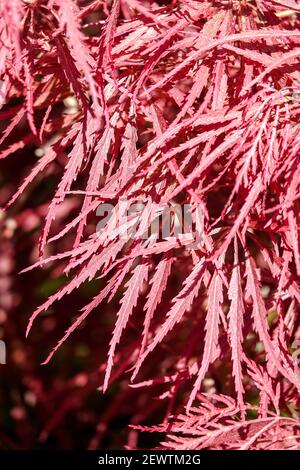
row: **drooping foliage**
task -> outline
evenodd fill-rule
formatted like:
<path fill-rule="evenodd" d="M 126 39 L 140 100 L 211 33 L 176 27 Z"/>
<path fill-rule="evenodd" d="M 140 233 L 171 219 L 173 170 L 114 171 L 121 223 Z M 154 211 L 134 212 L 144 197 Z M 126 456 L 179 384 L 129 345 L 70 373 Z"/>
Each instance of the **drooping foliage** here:
<path fill-rule="evenodd" d="M 165 448 L 298 448 L 300 369 L 292 353 L 295 342 L 299 337 L 300 269 L 299 227 L 300 155 L 300 4 L 297 0 L 208 1 L 72 0 L 0 0 L 1 160 L 27 148 L 37 159 L 3 209 L 8 212 L 36 179 L 53 172 L 55 181 L 40 232 L 39 258 L 33 266 L 39 269 L 50 263 L 64 266 L 66 283 L 31 315 L 27 331 L 38 327 L 39 315 L 94 278 L 101 279 L 103 288 L 85 306 L 44 361 L 46 365 L 63 342 L 91 315 L 101 315 L 102 304 L 118 299 L 119 305 L 115 312 L 106 368 L 103 375 L 103 391 L 109 387 L 115 371 L 124 360 L 124 374 L 131 374 L 132 387 L 148 387 L 148 393 L 155 395 L 155 387 L 164 385 L 159 397 L 167 403 L 166 422 L 177 412 L 182 412 L 169 428 L 165 423 L 153 430 L 173 432 Z M 191 231 L 177 236 L 175 216 L 171 214 L 171 234 L 163 238 L 159 232 L 144 237 L 162 207 L 188 204 L 191 209 Z M 136 338 L 130 358 L 116 353 L 132 328 Z M 156 376 L 143 376 L 143 367 L 156 351 Z M 99 232 L 97 214 L 110 203 L 114 207 Z M 203 394 L 208 383 L 213 383 L 210 402 Z M 126 212 L 127 207 L 140 204 L 139 212 Z"/>

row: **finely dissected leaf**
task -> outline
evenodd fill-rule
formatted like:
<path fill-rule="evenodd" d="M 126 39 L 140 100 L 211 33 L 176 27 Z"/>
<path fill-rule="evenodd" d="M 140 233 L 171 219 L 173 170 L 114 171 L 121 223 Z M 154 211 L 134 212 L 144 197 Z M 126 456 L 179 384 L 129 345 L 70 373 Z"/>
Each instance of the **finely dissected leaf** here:
<path fill-rule="evenodd" d="M 255 204 L 259 195 L 262 190 L 262 184 L 261 177 L 262 176 L 258 175 L 246 199 L 244 204 L 241 209 L 228 235 L 226 240 L 219 250 L 219 252 L 225 252 L 232 239 L 236 234 L 245 218 L 248 216 L 249 212 Z"/>
<path fill-rule="evenodd" d="M 117 315 L 117 319 L 110 346 L 108 357 L 108 362 L 104 380 L 103 389 L 106 390 L 110 376 L 113 364 L 113 360 L 115 349 L 120 340 L 123 331 L 127 324 L 134 307 L 136 306 L 140 290 L 147 279 L 149 266 L 146 264 L 136 265 L 130 281 L 126 285 L 127 289 L 121 301 L 121 307 Z"/>
<path fill-rule="evenodd" d="M 219 335 L 219 324 L 222 313 L 223 294 L 222 289 L 223 289 L 221 277 L 216 271 L 211 280 L 208 291 L 208 307 L 205 325 L 205 331 L 206 329 L 203 355 L 201 360 L 201 364 L 195 384 L 187 405 L 187 409 L 190 409 L 207 371 L 210 364 L 216 360 L 219 355 L 218 341 Z"/>
<path fill-rule="evenodd" d="M 237 394 L 237 400 L 239 405 L 242 406 L 243 402 L 243 395 L 244 391 L 243 382 L 242 363 L 243 349 L 242 345 L 243 341 L 243 334 L 244 316 L 245 312 L 241 282 L 238 252 L 237 238 L 235 241 L 234 264 L 230 281 L 228 293 L 228 297 L 231 302 L 228 314 L 229 320 L 229 334 L 231 346 L 231 351 L 233 366 L 233 373 L 235 380 L 235 386 Z"/>
<path fill-rule="evenodd" d="M 171 268 L 174 258 L 170 257 L 164 257 L 160 262 L 157 267 L 156 271 L 151 281 L 152 285 L 148 295 L 147 301 L 144 307 L 145 313 L 144 327 L 143 334 L 143 339 L 141 347 L 140 355 L 142 355 L 145 349 L 148 342 L 148 338 L 150 326 L 150 324 L 156 309 L 160 302 L 163 294 L 165 290 L 169 276 L 170 276 Z M 131 378 L 134 379 L 138 372 L 138 363 Z"/>

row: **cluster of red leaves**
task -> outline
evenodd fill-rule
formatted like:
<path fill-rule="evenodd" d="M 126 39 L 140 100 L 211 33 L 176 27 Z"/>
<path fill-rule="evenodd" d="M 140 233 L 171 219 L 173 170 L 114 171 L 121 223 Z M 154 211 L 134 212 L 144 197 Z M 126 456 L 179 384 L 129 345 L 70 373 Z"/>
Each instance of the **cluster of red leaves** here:
<path fill-rule="evenodd" d="M 91 1 L 57 0 L 2 0 L 0 4 L 0 75 L 3 106 L 0 115 L 3 125 L 1 159 L 27 146 L 35 151 L 40 158 L 7 204 L 6 209 L 23 194 L 27 186 L 54 166 L 62 167 L 61 176 L 49 205 L 40 237 L 40 258 L 34 267 L 64 260 L 68 282 L 35 311 L 30 320 L 27 332 L 41 313 L 85 283 L 95 278 L 103 279 L 103 288 L 82 311 L 46 359 L 45 363 L 92 311 L 100 312 L 99 304 L 110 301 L 123 290 L 109 349 L 103 389 L 107 390 L 116 359 L 122 362 L 118 370 L 131 369 L 133 387 L 165 384 L 165 391 L 159 398 L 168 400 L 167 420 L 179 407 L 188 406 L 182 432 L 196 434 L 196 439 L 172 437 L 172 443 L 181 447 L 275 447 L 293 435 L 290 446 L 297 447 L 300 370 L 291 353 L 291 344 L 299 337 L 300 269 L 299 227 L 300 73 L 300 4 L 297 0 L 203 1 L 190 0 L 166 2 L 131 0 L 97 0 Z M 153 206 L 190 203 L 194 225 L 201 223 L 202 239 L 195 246 L 189 237 L 124 238 L 115 226 L 124 199 L 130 204 L 144 202 L 140 217 L 128 216 L 127 225 L 141 235 L 155 218 Z M 215 377 L 220 366 L 226 370 L 224 387 L 236 394 L 237 403 L 226 398 L 226 414 L 214 405 L 191 408 L 204 396 L 199 394 L 208 376 Z M 100 235 L 95 229 L 95 210 L 104 202 L 114 202 L 115 210 Z M 134 383 L 154 350 L 159 350 L 160 368 L 156 376 Z M 130 327 L 136 330 L 136 341 L 129 357 L 117 356 L 118 346 Z M 259 392 L 258 418 L 249 421 L 245 399 L 257 388 Z M 66 217 L 63 209 L 68 198 L 78 201 Z M 243 426 L 245 444 L 237 437 L 238 426 Z M 26 121 L 26 132 L 18 134 L 19 123 Z M 64 250 L 57 254 L 50 252 L 53 243 Z M 238 412 L 242 420 L 233 426 L 233 420 Z M 279 421 L 282 412 L 294 416 Z M 235 391 L 229 385 L 231 369 Z M 211 438 L 203 439 L 202 434 L 211 433 Z"/>
<path fill-rule="evenodd" d="M 246 420 L 239 418 L 241 408 L 232 398 L 223 395 L 205 394 L 202 398 L 202 405 L 192 409 L 189 415 L 179 415 L 172 424 L 166 424 L 153 428 L 142 428 L 142 430 L 167 432 L 169 440 L 163 443 L 159 449 L 194 450 L 204 449 L 223 450 L 288 450 L 299 449 L 299 439 L 300 425 L 298 419 L 280 416 L 271 412 L 262 417 L 258 417 Z M 243 408 L 244 412 L 257 414 L 258 408 L 248 405 Z"/>

